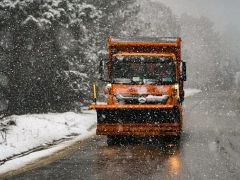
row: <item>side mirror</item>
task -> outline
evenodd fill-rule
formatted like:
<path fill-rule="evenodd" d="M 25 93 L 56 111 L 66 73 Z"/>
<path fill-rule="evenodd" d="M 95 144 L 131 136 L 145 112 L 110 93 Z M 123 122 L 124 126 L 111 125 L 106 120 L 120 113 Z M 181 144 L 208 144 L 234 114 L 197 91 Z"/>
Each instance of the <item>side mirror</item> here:
<path fill-rule="evenodd" d="M 106 66 L 107 67 L 106 65 L 107 59 L 102 59 L 100 60 L 99 69 L 99 80 L 106 82 L 109 82 L 109 80 L 106 80 L 109 78 L 106 78 L 107 76 Z"/>
<path fill-rule="evenodd" d="M 99 79 L 102 80 L 103 80 L 104 74 L 104 63 L 103 59 L 100 60 L 99 69 Z"/>
<path fill-rule="evenodd" d="M 186 62 L 182 62 L 182 75 L 181 79 L 184 81 L 188 80 L 187 79 L 186 65 Z"/>

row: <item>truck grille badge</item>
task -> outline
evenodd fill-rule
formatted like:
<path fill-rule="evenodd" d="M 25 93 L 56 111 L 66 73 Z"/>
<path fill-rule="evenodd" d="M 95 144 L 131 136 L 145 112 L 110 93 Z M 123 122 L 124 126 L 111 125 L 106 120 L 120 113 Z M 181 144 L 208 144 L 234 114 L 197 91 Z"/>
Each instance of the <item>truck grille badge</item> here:
<path fill-rule="evenodd" d="M 139 97 L 138 100 L 140 104 L 141 102 L 141 104 L 145 103 L 147 99 L 144 97 Z"/>

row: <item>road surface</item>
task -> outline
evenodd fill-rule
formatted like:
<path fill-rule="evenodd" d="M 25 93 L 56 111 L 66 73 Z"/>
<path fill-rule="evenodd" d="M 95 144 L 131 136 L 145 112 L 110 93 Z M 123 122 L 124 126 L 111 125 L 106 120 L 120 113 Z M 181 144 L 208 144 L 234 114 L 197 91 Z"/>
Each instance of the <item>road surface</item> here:
<path fill-rule="evenodd" d="M 79 146 L 79 151 L 68 155 L 62 159 L 40 168 L 29 171 L 9 179 L 27 179 L 31 180 L 38 179 L 100 179 L 108 180 L 117 179 L 205 179 L 240 179 L 240 100 L 234 96 L 233 92 L 219 92 L 208 94 L 200 94 L 187 98 L 184 104 L 185 108 L 184 117 L 184 132 L 180 143 L 167 142 L 161 139 L 159 143 L 154 142 L 150 144 L 148 140 L 143 140 L 142 143 L 132 143 L 121 146 L 107 146 L 105 137 L 96 136 L 83 146 Z"/>

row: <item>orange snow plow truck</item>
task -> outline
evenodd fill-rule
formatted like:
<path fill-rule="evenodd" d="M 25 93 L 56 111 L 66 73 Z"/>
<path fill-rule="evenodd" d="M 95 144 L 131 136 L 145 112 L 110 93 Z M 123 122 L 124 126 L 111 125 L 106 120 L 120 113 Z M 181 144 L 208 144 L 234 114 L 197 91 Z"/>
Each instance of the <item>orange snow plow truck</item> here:
<path fill-rule="evenodd" d="M 97 126 L 96 135 L 107 135 L 109 139 L 113 140 L 121 136 L 150 136 L 173 136 L 180 137 L 182 129 L 182 105 L 184 98 L 183 82 L 186 81 L 186 63 L 181 60 L 181 38 L 177 37 L 148 38 L 142 37 L 135 38 L 123 37 L 109 37 L 108 42 L 108 59 L 100 59 L 100 79 L 108 83 L 104 90 L 107 99 L 107 103 L 97 103 L 96 98 L 96 83 L 93 86 L 94 103 L 90 105 L 90 109 L 96 109 L 97 113 Z M 107 72 L 103 73 L 106 65 Z"/>

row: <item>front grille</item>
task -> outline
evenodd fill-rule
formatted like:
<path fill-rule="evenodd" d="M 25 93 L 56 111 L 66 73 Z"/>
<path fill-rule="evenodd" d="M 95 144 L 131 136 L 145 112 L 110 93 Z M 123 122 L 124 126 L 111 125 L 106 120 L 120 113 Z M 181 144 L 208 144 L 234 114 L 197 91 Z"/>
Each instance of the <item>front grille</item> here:
<path fill-rule="evenodd" d="M 167 95 L 147 95 L 143 94 L 139 95 L 140 94 L 135 95 L 125 94 L 118 94 L 115 96 L 119 103 L 122 104 L 166 104 L 166 103 L 169 98 L 169 96 Z"/>
<path fill-rule="evenodd" d="M 97 109 L 97 117 L 98 123 L 176 123 L 180 121 L 180 113 L 178 109 L 176 108 L 172 108 L 174 109 Z"/>

